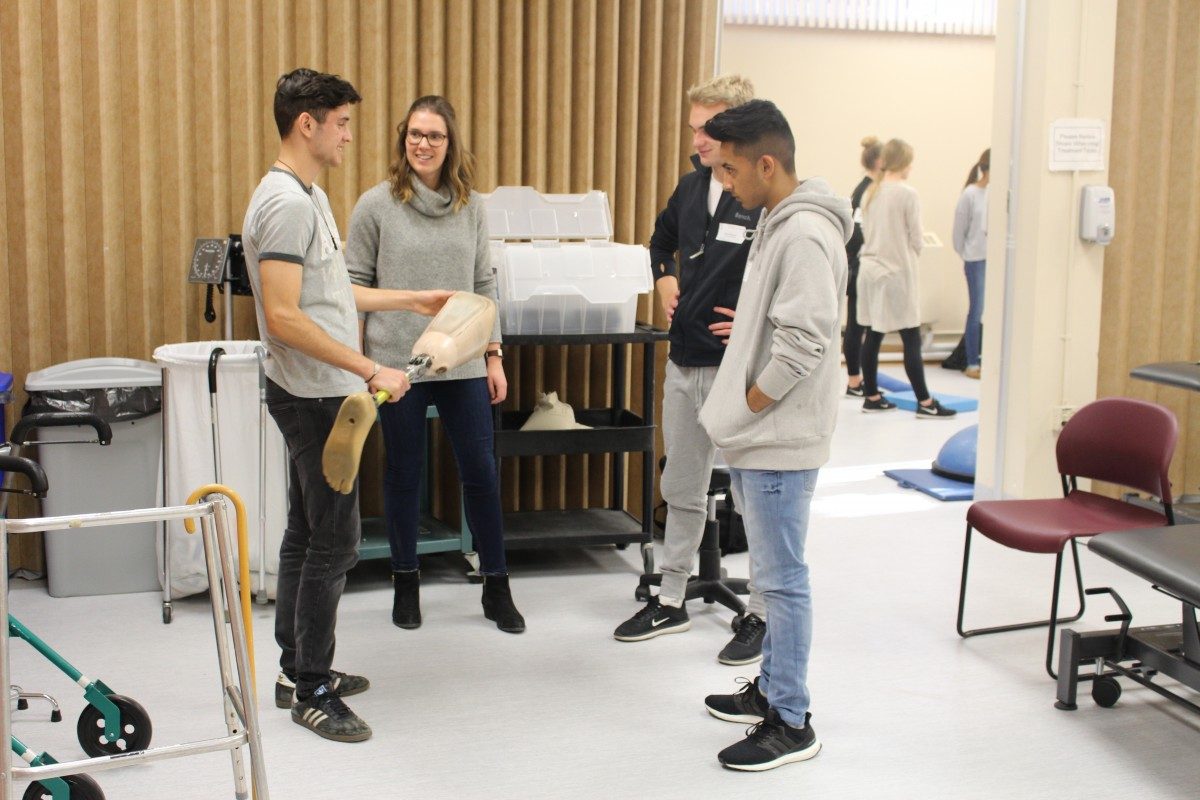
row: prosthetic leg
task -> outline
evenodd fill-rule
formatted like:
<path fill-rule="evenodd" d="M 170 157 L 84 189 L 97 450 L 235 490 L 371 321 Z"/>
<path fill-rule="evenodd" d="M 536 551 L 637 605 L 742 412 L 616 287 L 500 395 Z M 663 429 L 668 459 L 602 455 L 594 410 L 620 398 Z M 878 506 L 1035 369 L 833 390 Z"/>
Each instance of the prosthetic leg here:
<path fill-rule="evenodd" d="M 488 298 L 470 292 L 456 292 L 447 301 L 416 342 L 405 372 L 410 382 L 429 372 L 440 375 L 472 359 L 482 356 L 490 339 L 496 317 L 496 304 Z M 385 390 L 372 395 L 369 391 L 349 395 L 343 403 L 323 451 L 323 473 L 330 486 L 336 491 L 347 495 L 352 489 L 358 472 L 362 447 L 376 419 L 378 406 L 390 398 Z"/>

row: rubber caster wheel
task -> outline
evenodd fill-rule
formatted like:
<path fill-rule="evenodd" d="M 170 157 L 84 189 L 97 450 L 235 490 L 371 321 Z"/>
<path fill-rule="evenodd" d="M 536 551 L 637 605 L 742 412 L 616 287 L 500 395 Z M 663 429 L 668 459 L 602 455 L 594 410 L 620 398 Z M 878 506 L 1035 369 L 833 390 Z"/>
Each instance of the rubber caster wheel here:
<path fill-rule="evenodd" d="M 616 549 L 620 551 L 625 551 L 628 547 L 628 542 L 624 542 L 616 544 Z"/>
<path fill-rule="evenodd" d="M 639 585 L 635 590 L 635 599 L 641 602 L 648 602 L 652 596 L 648 587 Z"/>
<path fill-rule="evenodd" d="M 108 741 L 104 734 L 104 716 L 96 707 L 89 704 L 81 712 L 77 726 L 77 736 L 82 748 L 89 756 L 96 757 L 122 754 L 146 749 L 150 744 L 152 733 L 151 721 L 143 706 L 130 698 L 116 694 L 111 694 L 106 697 L 115 704 L 120 712 L 121 736 L 114 742 Z"/>
<path fill-rule="evenodd" d="M 1091 691 L 1092 697 L 1096 704 L 1102 707 L 1107 708 L 1114 706 L 1118 701 L 1122 692 L 1121 686 L 1115 678 L 1109 677 L 1101 677 L 1093 681 Z"/>
<path fill-rule="evenodd" d="M 162 620 L 164 624 L 170 624 L 172 620 L 172 607 L 168 605 L 164 605 L 162 608 Z"/>
<path fill-rule="evenodd" d="M 89 776 L 82 774 L 64 776 L 62 780 L 69 786 L 71 800 L 104 800 L 105 796 L 99 785 Z M 51 800 L 53 793 L 39 782 L 33 782 L 26 790 L 22 796 L 22 800 Z"/>

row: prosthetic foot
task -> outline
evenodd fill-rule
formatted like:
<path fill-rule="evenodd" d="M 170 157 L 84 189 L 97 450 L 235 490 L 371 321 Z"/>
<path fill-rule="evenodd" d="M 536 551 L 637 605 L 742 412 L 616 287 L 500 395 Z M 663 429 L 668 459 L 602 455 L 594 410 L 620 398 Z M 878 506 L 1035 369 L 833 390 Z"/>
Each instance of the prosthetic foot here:
<path fill-rule="evenodd" d="M 358 471 L 363 445 L 375 422 L 377 415 L 377 401 L 369 392 L 360 392 L 347 397 L 343 403 L 324 447 L 322 461 L 323 473 L 329 485 L 337 492 L 347 495 L 352 490 Z"/>
<path fill-rule="evenodd" d="M 483 354 L 489 341 L 496 319 L 496 304 L 484 296 L 466 292 L 456 292 L 446 302 L 414 345 L 413 353 L 405 372 L 411 382 L 429 371 L 439 375 Z M 358 473 L 362 448 L 377 416 L 377 407 L 390 398 L 386 390 L 374 393 L 362 392 L 347 396 L 324 446 L 322 461 L 323 473 L 329 485 L 337 492 L 347 494 L 351 492 Z"/>

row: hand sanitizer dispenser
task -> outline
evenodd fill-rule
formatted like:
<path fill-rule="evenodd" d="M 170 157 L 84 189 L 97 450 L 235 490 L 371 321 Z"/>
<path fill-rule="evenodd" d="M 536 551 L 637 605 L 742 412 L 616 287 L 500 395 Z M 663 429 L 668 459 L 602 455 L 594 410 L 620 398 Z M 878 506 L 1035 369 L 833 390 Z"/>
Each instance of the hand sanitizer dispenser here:
<path fill-rule="evenodd" d="M 1115 230 L 1115 197 L 1111 187 L 1098 185 L 1087 185 L 1082 188 L 1080 220 L 1080 237 L 1085 241 L 1094 242 L 1101 245 L 1107 245 L 1112 241 Z"/>

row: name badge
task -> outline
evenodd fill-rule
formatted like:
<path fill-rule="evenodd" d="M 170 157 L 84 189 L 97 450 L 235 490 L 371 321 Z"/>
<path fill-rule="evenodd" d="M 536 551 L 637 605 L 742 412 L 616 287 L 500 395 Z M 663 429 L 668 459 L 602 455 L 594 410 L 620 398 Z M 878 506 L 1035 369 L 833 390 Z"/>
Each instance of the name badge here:
<path fill-rule="evenodd" d="M 736 244 L 741 244 L 746 241 L 747 227 L 728 223 L 720 223 L 716 238 L 719 241 Z"/>

